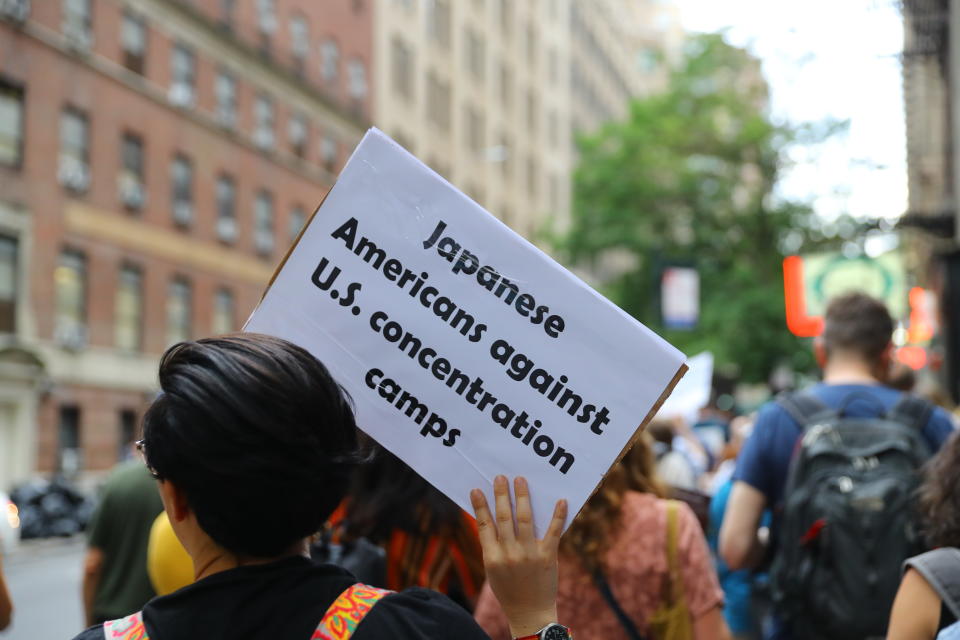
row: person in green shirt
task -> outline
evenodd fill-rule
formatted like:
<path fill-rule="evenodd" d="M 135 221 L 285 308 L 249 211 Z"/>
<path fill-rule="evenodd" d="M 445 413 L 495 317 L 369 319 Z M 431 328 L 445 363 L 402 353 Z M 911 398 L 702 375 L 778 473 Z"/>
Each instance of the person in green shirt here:
<path fill-rule="evenodd" d="M 141 609 L 146 602 L 156 595 L 149 579 L 146 561 L 150 528 L 163 507 L 155 482 L 140 460 L 136 459 L 122 464 L 111 474 L 104 487 L 100 502 L 93 516 L 88 531 L 88 547 L 85 559 L 83 578 L 83 601 L 87 624 L 91 625 L 125 616 Z"/>

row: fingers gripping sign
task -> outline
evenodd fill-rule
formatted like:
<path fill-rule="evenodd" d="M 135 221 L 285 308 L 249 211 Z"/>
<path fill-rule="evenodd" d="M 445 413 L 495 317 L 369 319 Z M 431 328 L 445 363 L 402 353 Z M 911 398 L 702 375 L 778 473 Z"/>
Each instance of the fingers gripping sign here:
<path fill-rule="evenodd" d="M 508 479 L 503 476 L 496 476 L 494 483 L 495 514 L 491 514 L 485 494 L 477 488 L 471 492 L 471 501 L 475 512 L 488 580 L 508 619 L 514 637 L 534 633 L 548 623 L 557 621 L 556 607 L 558 546 L 567 514 L 566 500 L 558 500 L 548 528 L 542 539 L 536 539 L 529 488 L 525 479 L 517 476 L 514 481 L 514 492 L 516 499 L 516 518 L 512 507 Z"/>

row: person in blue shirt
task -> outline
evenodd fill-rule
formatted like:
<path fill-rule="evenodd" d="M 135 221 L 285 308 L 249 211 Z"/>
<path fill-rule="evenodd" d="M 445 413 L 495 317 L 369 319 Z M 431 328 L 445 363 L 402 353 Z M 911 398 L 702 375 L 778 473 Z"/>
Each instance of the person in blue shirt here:
<path fill-rule="evenodd" d="M 900 398 L 903 393 L 885 385 L 891 364 L 893 348 L 891 341 L 894 323 L 884 303 L 861 293 L 849 293 L 832 300 L 827 307 L 823 334 L 814 341 L 815 356 L 823 372 L 823 381 L 812 388 L 812 393 L 825 404 L 833 408 L 844 406 L 846 415 L 853 417 L 870 417 L 884 415 Z M 777 403 L 771 401 L 760 410 L 753 432 L 741 452 L 733 478 L 734 482 L 720 534 L 719 549 L 721 556 L 731 570 L 758 567 L 773 550 L 768 548 L 768 540 L 776 540 L 775 529 L 770 536 L 762 536 L 761 518 L 766 508 L 777 509 L 782 503 L 791 459 L 802 427 Z M 953 423 L 945 410 L 935 409 L 921 433 L 933 451 L 937 451 L 953 430 Z"/>

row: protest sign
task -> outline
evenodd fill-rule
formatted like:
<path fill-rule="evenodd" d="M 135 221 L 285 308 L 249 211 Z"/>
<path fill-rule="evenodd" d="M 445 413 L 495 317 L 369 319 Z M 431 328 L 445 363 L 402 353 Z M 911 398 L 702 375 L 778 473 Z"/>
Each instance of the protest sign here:
<path fill-rule="evenodd" d="M 307 349 L 324 362 L 353 398 L 360 427 L 470 513 L 469 490 L 479 486 L 492 498 L 492 479 L 498 474 L 527 476 L 531 486 L 536 528 L 544 532 L 556 500 L 565 497 L 575 514 L 683 372 L 684 356 L 515 233 L 379 131 L 371 129 L 358 146 L 336 182 L 287 257 L 244 329 L 283 337 Z"/>
<path fill-rule="evenodd" d="M 688 370 L 684 376 L 675 387 L 658 412 L 658 417 L 667 418 L 675 416 L 682 416 L 690 425 L 695 424 L 699 410 L 709 404 L 712 388 L 714 358 L 711 352 L 703 352 L 689 358 L 686 363 Z"/>

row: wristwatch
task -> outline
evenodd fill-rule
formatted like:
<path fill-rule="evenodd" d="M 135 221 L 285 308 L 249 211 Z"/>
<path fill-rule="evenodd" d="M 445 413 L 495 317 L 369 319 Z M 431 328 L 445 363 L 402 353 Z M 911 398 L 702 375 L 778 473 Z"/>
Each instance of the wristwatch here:
<path fill-rule="evenodd" d="M 557 623 L 549 623 L 537 632 L 533 634 L 516 638 L 513 640 L 573 640 L 573 635 L 571 630 L 567 627 Z"/>

